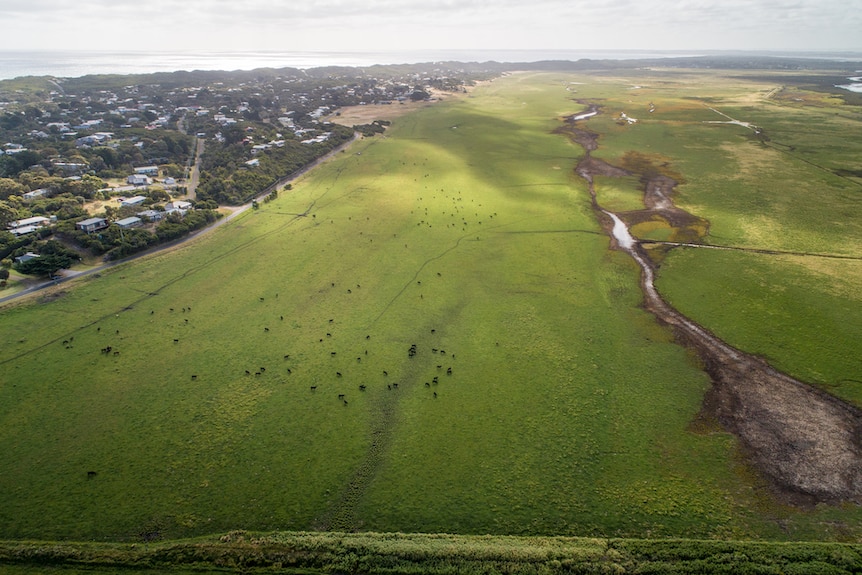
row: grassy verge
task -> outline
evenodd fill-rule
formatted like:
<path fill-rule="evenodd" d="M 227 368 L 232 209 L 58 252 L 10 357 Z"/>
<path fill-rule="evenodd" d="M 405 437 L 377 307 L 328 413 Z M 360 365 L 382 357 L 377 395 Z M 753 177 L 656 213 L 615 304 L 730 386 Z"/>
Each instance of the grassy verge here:
<path fill-rule="evenodd" d="M 221 537 L 147 545 L 90 544 L 0 543 L 0 568 L 5 573 L 96 573 L 121 571 L 128 573 L 264 573 L 463 574 L 648 573 L 710 574 L 739 573 L 810 573 L 847 574 L 862 571 L 862 545 L 827 543 L 769 543 L 680 540 L 597 539 L 548 537 L 541 538 L 371 533 L 290 533 L 258 534 L 234 532 Z"/>

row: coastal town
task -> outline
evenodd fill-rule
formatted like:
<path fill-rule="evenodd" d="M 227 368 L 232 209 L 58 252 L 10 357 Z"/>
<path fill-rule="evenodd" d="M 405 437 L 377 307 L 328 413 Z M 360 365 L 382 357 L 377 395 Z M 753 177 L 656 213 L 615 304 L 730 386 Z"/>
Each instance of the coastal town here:
<path fill-rule="evenodd" d="M 32 77 L 0 82 L 0 283 L 35 275 L 51 277 L 71 265 L 120 259 L 187 234 L 218 219 L 226 206 L 239 206 L 274 189 L 274 185 L 357 136 L 372 136 L 385 130 L 385 120 L 347 126 L 338 120 L 342 108 L 358 106 L 402 106 L 429 100 L 435 91 L 461 92 L 487 71 L 459 68 L 441 67 L 403 72 L 385 67 L 373 74 L 360 68 L 259 70 L 250 72 L 181 72 L 143 76 L 87 76 L 79 78 Z"/>

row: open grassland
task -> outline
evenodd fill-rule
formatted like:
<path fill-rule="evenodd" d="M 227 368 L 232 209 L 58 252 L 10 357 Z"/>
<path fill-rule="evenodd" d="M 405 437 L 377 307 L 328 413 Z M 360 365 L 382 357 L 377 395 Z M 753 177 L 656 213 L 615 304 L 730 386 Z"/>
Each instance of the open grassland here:
<path fill-rule="evenodd" d="M 798 510 L 779 505 L 740 457 L 734 437 L 706 425 L 693 425 L 709 381 L 687 352 L 641 308 L 637 266 L 609 246 L 595 219 L 582 181 L 572 173 L 582 150 L 554 132 L 563 116 L 583 109 L 573 98 L 604 98 L 605 111 L 589 126 L 602 134 L 599 153 L 613 163 L 631 149 L 654 154 L 686 177 L 680 193 L 688 209 L 713 222 L 712 232 L 746 246 L 809 248 L 804 236 L 760 244 L 731 218 L 734 185 L 716 174 L 739 174 L 728 146 L 757 146 L 742 127 L 702 125 L 716 116 L 689 94 L 736 94 L 749 83 L 657 76 L 658 88 L 632 90 L 628 79 L 519 73 L 478 88 L 470 97 L 434 105 L 394 120 L 386 135 L 364 140 L 294 184 L 292 190 L 179 249 L 115 268 L 2 311 L 0 319 L 0 454 L 0 538 L 135 540 L 188 537 L 234 529 L 314 529 L 557 535 L 858 540 L 862 515 L 857 507 Z M 666 259 L 668 292 L 676 299 L 675 280 L 684 290 L 685 260 L 674 252 Z M 604 182 L 620 206 L 633 206 L 632 179 Z M 832 282 L 820 289 L 858 309 L 858 291 Z M 836 230 L 820 232 L 817 250 L 849 250 Z M 609 111 L 643 117 L 651 100 L 657 111 L 634 126 L 618 126 Z M 705 277 L 733 262 L 691 263 Z M 849 366 L 817 368 L 835 379 L 850 379 Z M 767 266 L 762 273 L 778 283 L 788 269 Z M 858 241 L 859 218 L 844 233 Z M 807 221 L 801 232 L 816 236 L 817 226 Z M 692 297 L 695 319 L 706 309 Z M 698 188 L 709 175 L 715 188 Z M 786 201 L 777 193 L 763 202 Z"/>

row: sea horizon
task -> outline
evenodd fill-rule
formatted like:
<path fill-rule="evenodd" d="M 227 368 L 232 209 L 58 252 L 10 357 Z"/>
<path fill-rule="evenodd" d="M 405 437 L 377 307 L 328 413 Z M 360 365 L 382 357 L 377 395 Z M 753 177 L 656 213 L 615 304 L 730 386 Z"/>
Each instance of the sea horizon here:
<path fill-rule="evenodd" d="M 625 60 L 690 57 L 716 55 L 743 55 L 824 59 L 838 61 L 862 61 L 862 52 L 814 52 L 706 50 L 613 50 L 488 49 L 466 50 L 446 49 L 441 50 L 383 51 L 206 51 L 62 50 L 0 50 L 0 80 L 31 76 L 47 76 L 63 78 L 72 78 L 96 74 L 140 74 L 197 70 L 220 71 L 251 70 L 261 68 L 294 68 L 305 69 L 330 66 L 367 67 L 375 65 L 404 64 L 444 61 L 477 62 L 534 62 L 548 60 L 572 60 L 590 59 Z"/>

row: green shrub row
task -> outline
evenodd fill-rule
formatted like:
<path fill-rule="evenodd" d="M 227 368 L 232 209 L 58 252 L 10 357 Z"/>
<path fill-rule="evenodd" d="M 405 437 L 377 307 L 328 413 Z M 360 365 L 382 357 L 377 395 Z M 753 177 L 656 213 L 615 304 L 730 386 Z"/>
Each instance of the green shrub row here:
<path fill-rule="evenodd" d="M 161 572 L 279 572 L 393 574 L 498 574 L 517 575 L 627 573 L 769 574 L 800 573 L 846 574 L 862 572 L 862 545 L 833 543 L 784 543 L 681 540 L 599 539 L 552 537 L 468 536 L 441 534 L 341 533 L 284 532 L 262 535 L 239 531 L 221 537 L 154 544 L 50 543 L 0 542 L 0 571 L 12 566 L 27 567 L 27 572 L 68 571 L 96 572 L 121 569 L 129 573 L 157 570 Z"/>

